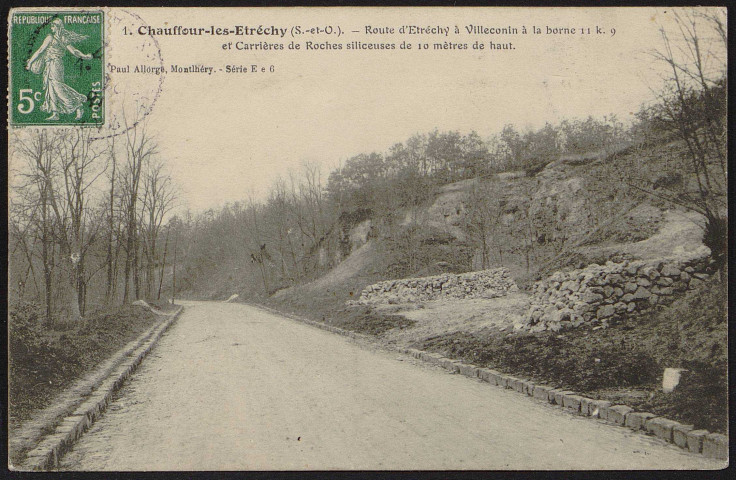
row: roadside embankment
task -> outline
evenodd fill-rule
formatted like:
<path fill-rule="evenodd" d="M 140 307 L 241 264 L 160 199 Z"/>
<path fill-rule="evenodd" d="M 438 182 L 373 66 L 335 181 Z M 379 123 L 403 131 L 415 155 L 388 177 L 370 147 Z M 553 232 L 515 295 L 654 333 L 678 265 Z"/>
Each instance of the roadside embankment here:
<path fill-rule="evenodd" d="M 114 393 L 137 367 L 145 356 L 154 346 L 160 337 L 178 317 L 182 309 L 180 306 L 177 310 L 165 312 L 154 309 L 144 309 L 152 318 L 152 325 L 113 354 L 89 370 L 59 394 L 55 396 L 48 406 L 30 413 L 28 419 L 10 429 L 9 454 L 9 468 L 26 471 L 52 469 L 58 462 L 60 457 L 106 408 Z"/>
<path fill-rule="evenodd" d="M 40 305 L 32 303 L 11 304 L 8 314 L 9 410 L 9 424 L 11 433 L 21 424 L 31 419 L 33 414 L 48 407 L 55 397 L 71 387 L 73 383 L 103 363 L 119 350 L 156 324 L 160 320 L 150 309 L 132 305 L 127 305 L 97 312 L 90 312 L 80 321 L 63 323 L 47 320 L 43 309 Z"/>

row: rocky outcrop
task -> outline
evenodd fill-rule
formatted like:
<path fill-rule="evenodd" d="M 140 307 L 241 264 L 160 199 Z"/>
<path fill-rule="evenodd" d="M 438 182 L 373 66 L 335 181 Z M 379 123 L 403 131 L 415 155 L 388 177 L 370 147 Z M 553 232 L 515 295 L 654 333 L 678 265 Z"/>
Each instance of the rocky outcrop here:
<path fill-rule="evenodd" d="M 583 269 L 566 272 L 557 272 L 548 278 L 535 284 L 529 309 L 522 322 L 516 325 L 515 329 L 535 332 L 550 330 L 555 331 L 587 324 L 607 325 L 608 321 L 649 313 L 659 305 L 669 304 L 679 294 L 695 287 L 708 277 L 706 260 L 702 258 L 684 260 L 608 262 L 604 265 L 593 264 Z"/>
<path fill-rule="evenodd" d="M 460 274 L 445 274 L 427 277 L 383 281 L 366 287 L 362 292 L 358 302 L 362 304 L 395 303 L 406 303 L 447 298 L 459 299 L 474 298 L 492 298 L 504 296 L 509 292 L 518 290 L 517 286 L 505 268 L 499 268 Z"/>

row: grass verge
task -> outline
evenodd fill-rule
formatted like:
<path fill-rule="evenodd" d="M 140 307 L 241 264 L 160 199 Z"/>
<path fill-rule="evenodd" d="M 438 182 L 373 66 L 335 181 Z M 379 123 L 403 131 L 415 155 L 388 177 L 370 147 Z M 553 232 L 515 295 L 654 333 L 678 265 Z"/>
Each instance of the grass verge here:
<path fill-rule="evenodd" d="M 9 338 L 9 393 L 9 420 L 11 425 L 16 426 L 31 416 L 32 412 L 50 405 L 54 397 L 112 355 L 129 342 L 136 338 L 158 321 L 155 315 L 141 307 L 125 306 L 113 311 L 92 314 L 77 324 L 64 329 L 48 325 L 44 320 L 42 309 L 37 304 L 25 303 L 10 307 L 8 332 Z"/>

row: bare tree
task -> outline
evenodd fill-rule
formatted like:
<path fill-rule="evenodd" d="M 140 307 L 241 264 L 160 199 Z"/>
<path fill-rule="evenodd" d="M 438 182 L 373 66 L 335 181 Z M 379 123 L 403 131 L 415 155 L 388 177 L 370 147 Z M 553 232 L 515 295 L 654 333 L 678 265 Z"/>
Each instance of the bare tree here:
<path fill-rule="evenodd" d="M 658 116 L 678 133 L 687 146 L 689 163 L 697 182 L 696 192 L 687 192 L 690 208 L 704 215 L 706 219 L 704 241 L 711 251 L 719 270 L 726 265 L 727 237 L 727 225 L 726 118 L 725 63 L 724 52 L 728 50 L 724 34 L 725 11 L 720 9 L 701 14 L 696 10 L 681 14 L 675 11 L 675 18 L 680 34 L 679 45 L 675 46 L 665 28 L 661 30 L 664 49 L 654 55 L 670 67 L 671 74 L 666 91 L 660 96 L 662 108 Z M 715 42 L 707 40 L 708 34 L 701 34 L 698 30 L 702 20 L 706 20 L 711 33 L 715 33 Z M 716 65 L 708 64 L 715 59 Z"/>
<path fill-rule="evenodd" d="M 249 204 L 248 209 L 251 213 L 251 233 L 250 237 L 252 243 L 254 240 L 258 247 L 251 247 L 250 259 L 252 263 L 257 263 L 260 270 L 264 288 L 264 293 L 268 296 L 269 290 L 268 276 L 266 270 L 266 261 L 271 261 L 271 258 L 267 251 L 265 243 L 261 243 L 261 230 L 258 219 L 258 205 L 252 196 L 249 196 Z"/>
<path fill-rule="evenodd" d="M 294 258 L 293 251 L 290 247 L 290 241 L 289 237 L 291 228 L 290 215 L 289 217 L 290 209 L 286 183 L 283 179 L 278 179 L 274 184 L 272 188 L 268 199 L 267 208 L 270 214 L 267 218 L 269 227 L 274 231 L 272 237 L 275 240 L 278 253 L 281 279 L 284 280 L 293 276 L 286 262 L 287 255 L 291 249 L 292 258 Z"/>
<path fill-rule="evenodd" d="M 29 218 L 26 212 L 28 210 L 17 204 L 9 206 L 14 218 L 9 218 L 9 245 L 14 241 L 13 249 L 9 253 L 9 259 L 13 259 L 19 247 L 26 263 L 25 270 L 22 276 L 18 278 L 17 285 L 17 293 L 19 300 L 23 301 L 29 278 L 30 278 L 35 288 L 36 295 L 39 296 L 41 291 L 36 280 L 36 274 L 34 270 L 34 251 L 39 238 L 36 229 L 34 229 L 35 215 L 37 209 L 33 209 Z M 12 289 L 12 284 L 8 286 Z M 30 240 L 31 244 L 27 245 Z"/>
<path fill-rule="evenodd" d="M 96 221 L 88 222 L 92 217 L 92 212 L 86 203 L 89 190 L 105 169 L 99 162 L 100 154 L 91 138 L 89 131 L 81 129 L 71 129 L 60 132 L 53 140 L 53 154 L 58 164 L 58 175 L 53 175 L 47 183 L 49 203 L 54 214 L 54 219 L 58 227 L 55 231 L 56 239 L 60 246 L 72 287 L 73 296 L 68 301 L 71 319 L 76 320 L 80 319 L 84 312 L 86 286 L 85 279 L 85 257 L 89 247 L 95 239 L 99 226 Z"/>
<path fill-rule="evenodd" d="M 35 191 L 32 195 L 34 208 L 38 213 L 34 215 L 40 231 L 42 253 L 41 254 L 43 269 L 46 318 L 51 320 L 52 316 L 53 265 L 54 267 L 53 254 L 54 249 L 51 229 L 52 225 L 50 199 L 52 189 L 51 184 L 54 166 L 53 161 L 54 156 L 53 147 L 55 135 L 42 128 L 25 140 L 20 138 L 17 143 L 20 152 L 28 161 L 27 187 Z M 32 260 L 28 255 L 29 266 Z M 25 248 L 25 239 L 23 243 Z"/>
<path fill-rule="evenodd" d="M 500 203 L 501 199 L 496 186 L 492 181 L 483 182 L 477 178 L 468 193 L 465 203 L 467 207 L 467 213 L 465 217 L 465 227 L 481 255 L 481 269 L 488 269 L 491 264 L 491 256 L 494 249 L 494 245 L 499 234 L 500 221 L 503 210 Z"/>
<path fill-rule="evenodd" d="M 164 218 L 174 206 L 176 198 L 174 188 L 170 176 L 163 171 L 163 163 L 148 158 L 146 162 L 142 180 L 143 184 L 142 216 L 141 229 L 143 233 L 143 251 L 146 258 L 146 286 L 145 293 L 148 298 L 152 298 L 155 270 L 158 262 L 157 251 L 157 241 Z"/>
<path fill-rule="evenodd" d="M 124 211 L 126 218 L 126 242 L 125 246 L 126 256 L 124 271 L 124 295 L 123 302 L 128 303 L 130 299 L 130 277 L 132 271 L 134 278 L 135 298 L 140 297 L 139 256 L 138 219 L 138 202 L 140 182 L 144 163 L 150 157 L 156 153 L 157 146 L 145 123 L 140 123 L 134 127 L 126 129 L 125 141 L 126 157 L 125 170 L 121 172 L 122 190 L 124 201 Z"/>
<path fill-rule="evenodd" d="M 85 130 L 70 130 L 59 143 L 59 155 L 61 174 L 64 183 L 63 196 L 56 194 L 51 196 L 52 204 L 56 217 L 62 254 L 67 254 L 71 264 L 73 289 L 76 294 L 76 303 L 72 298 L 71 305 L 72 318 L 77 318 L 84 314 L 84 308 L 86 301 L 86 287 L 85 276 L 86 256 L 88 249 L 95 239 L 99 226 L 98 222 L 91 221 L 93 213 L 87 204 L 87 196 L 92 185 L 104 171 L 104 166 L 100 167 L 100 155 L 90 137 L 90 132 Z M 68 214 L 68 222 L 63 216 L 60 210 L 66 210 Z M 64 206 L 60 209 L 58 199 L 62 197 Z"/>
<path fill-rule="evenodd" d="M 169 236 L 171 228 L 171 222 L 167 226 L 167 228 L 164 249 L 163 256 L 160 268 L 159 279 L 159 283 L 157 295 L 156 299 L 160 300 L 163 283 L 164 275 L 165 273 L 166 259 L 168 251 L 169 240 Z"/>
<path fill-rule="evenodd" d="M 119 236 L 116 236 L 116 230 L 119 234 L 119 229 L 117 227 L 115 207 L 116 203 L 116 183 L 118 180 L 116 176 L 117 170 L 117 160 L 115 148 L 115 136 L 110 138 L 109 151 L 110 168 L 109 183 L 109 192 L 107 200 L 107 225 L 108 231 L 106 265 L 107 263 L 107 278 L 105 298 L 106 303 L 110 305 L 115 297 L 115 279 L 117 275 L 117 259 L 120 243 Z M 117 248 L 113 247 L 117 243 Z"/>
<path fill-rule="evenodd" d="M 727 100 L 725 8 L 706 9 L 673 10 L 674 28 L 670 30 L 661 27 L 662 47 L 651 54 L 655 59 L 667 66 L 664 88 L 657 93 L 658 103 L 639 113 L 643 120 L 655 130 L 665 132 L 684 142 L 686 150 L 682 163 L 671 166 L 673 175 L 683 174 L 694 181 L 674 182 L 638 182 L 634 179 L 628 179 L 632 187 L 642 192 L 703 215 L 705 219 L 704 243 L 709 247 L 717 268 L 721 271 L 726 265 L 728 236 L 727 231 Z"/>

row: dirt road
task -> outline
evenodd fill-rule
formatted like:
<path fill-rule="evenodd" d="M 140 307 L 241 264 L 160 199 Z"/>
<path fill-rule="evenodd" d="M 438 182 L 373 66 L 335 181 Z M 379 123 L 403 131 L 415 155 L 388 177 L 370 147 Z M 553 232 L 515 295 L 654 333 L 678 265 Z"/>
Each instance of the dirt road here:
<path fill-rule="evenodd" d="M 105 414 L 63 460 L 61 470 L 212 470 L 285 469 L 576 469 L 721 468 L 722 463 L 686 453 L 677 448 L 622 428 L 575 416 L 516 393 L 494 387 L 415 362 L 408 357 L 359 346 L 342 337 L 249 307 L 235 304 L 191 302 L 176 324 L 170 329 Z"/>

